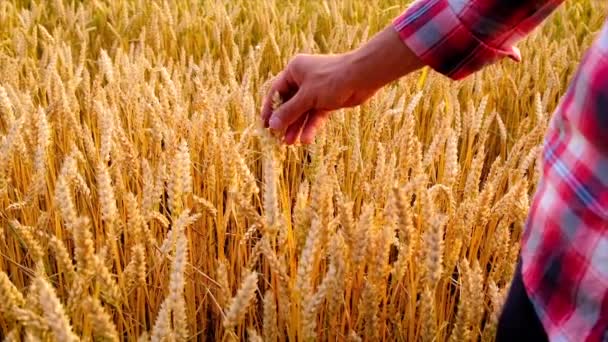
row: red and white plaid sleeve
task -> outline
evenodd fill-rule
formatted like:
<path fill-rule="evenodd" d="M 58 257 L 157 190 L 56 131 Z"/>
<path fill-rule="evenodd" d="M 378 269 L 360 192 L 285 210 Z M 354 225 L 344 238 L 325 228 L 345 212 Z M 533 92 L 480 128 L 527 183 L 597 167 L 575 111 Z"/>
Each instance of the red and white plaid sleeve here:
<path fill-rule="evenodd" d="M 532 201 L 522 240 L 521 260 L 524 286 L 551 341 L 608 341 L 608 23 L 605 23 L 596 41 L 585 56 L 568 90 L 554 113 L 546 135 L 542 161 L 542 172 L 537 191 Z M 394 26 L 404 42 L 423 62 L 439 72 L 454 79 L 461 79 L 489 64 L 507 56 L 518 61 L 521 55 L 514 44 L 532 30 L 560 4 L 563 0 L 420 0 L 394 21 Z"/>
<path fill-rule="evenodd" d="M 461 79 L 478 70 L 505 57 L 518 61 L 521 59 L 520 52 L 514 45 L 543 21 L 564 0 L 420 0 L 411 5 L 402 15 L 395 19 L 393 24 L 405 44 L 419 57 L 422 62 L 437 71 L 453 79 Z"/>

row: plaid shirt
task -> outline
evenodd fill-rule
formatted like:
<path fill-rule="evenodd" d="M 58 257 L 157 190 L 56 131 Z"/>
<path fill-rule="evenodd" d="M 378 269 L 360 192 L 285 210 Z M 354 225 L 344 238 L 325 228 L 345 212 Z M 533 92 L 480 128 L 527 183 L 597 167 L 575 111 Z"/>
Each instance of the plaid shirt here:
<path fill-rule="evenodd" d="M 521 254 L 524 285 L 549 338 L 553 341 L 608 341 L 608 23 L 606 23 L 595 43 L 586 54 L 575 77 L 553 116 L 545 139 L 541 178 L 533 200 L 523 236 Z M 552 0 L 419 0 L 394 21 L 394 26 L 403 41 L 423 62 L 439 72 L 454 79 L 460 79 L 504 57 L 520 60 L 520 52 L 514 45 L 546 18 L 562 1 Z"/>

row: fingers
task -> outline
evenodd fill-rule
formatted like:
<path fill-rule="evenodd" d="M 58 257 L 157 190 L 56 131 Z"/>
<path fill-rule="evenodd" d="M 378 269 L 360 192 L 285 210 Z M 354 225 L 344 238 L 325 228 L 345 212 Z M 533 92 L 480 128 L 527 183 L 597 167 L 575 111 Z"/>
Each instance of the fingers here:
<path fill-rule="evenodd" d="M 276 110 L 272 114 L 269 121 L 269 125 L 272 129 L 279 130 L 284 130 L 286 129 L 312 108 L 305 93 L 300 89 L 293 97 L 282 105 Z"/>
<path fill-rule="evenodd" d="M 328 111 L 317 110 L 310 114 L 306 123 L 301 133 L 300 137 L 300 141 L 304 144 L 309 144 L 313 142 L 314 138 L 318 131 L 323 125 L 327 120 L 329 113 Z"/>
<path fill-rule="evenodd" d="M 289 145 L 293 144 L 297 141 L 304 126 L 308 117 L 308 114 L 304 114 L 306 115 L 301 115 L 299 119 L 288 127 L 284 137 L 284 142 Z"/>
<path fill-rule="evenodd" d="M 292 95 L 293 95 L 294 89 L 297 89 L 295 85 L 289 77 L 289 73 L 287 70 L 280 73 L 272 82 L 272 84 L 267 94 L 264 99 L 262 109 L 261 117 L 265 127 L 268 127 L 268 122 L 272 114 L 273 109 L 272 104 L 273 100 L 272 99 L 275 92 L 278 92 L 283 98 L 287 98 Z"/>

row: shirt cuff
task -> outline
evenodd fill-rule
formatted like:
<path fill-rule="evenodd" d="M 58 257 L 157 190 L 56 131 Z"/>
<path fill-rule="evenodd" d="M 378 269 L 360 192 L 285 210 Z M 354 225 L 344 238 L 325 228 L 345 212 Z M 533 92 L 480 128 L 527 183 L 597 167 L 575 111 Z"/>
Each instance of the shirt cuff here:
<path fill-rule="evenodd" d="M 461 79 L 507 56 L 516 61 L 521 61 L 520 51 L 514 46 L 499 47 L 489 45 L 476 37 L 460 19 L 457 13 L 451 8 L 448 0 L 420 0 L 415 3 L 402 14 L 394 20 L 393 25 L 402 40 L 422 62 L 438 72 L 455 80 Z"/>

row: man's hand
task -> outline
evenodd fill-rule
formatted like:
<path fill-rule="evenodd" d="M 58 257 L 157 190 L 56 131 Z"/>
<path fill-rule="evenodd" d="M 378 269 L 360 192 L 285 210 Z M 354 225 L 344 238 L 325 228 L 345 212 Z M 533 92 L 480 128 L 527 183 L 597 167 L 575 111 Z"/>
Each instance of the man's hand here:
<path fill-rule="evenodd" d="M 358 105 L 375 93 L 376 89 L 371 89 L 355 84 L 349 76 L 349 55 L 299 55 L 294 58 L 272 84 L 271 91 L 265 102 L 262 114 L 265 126 L 280 131 L 286 130 L 284 139 L 287 144 L 292 144 L 300 137 L 301 143 L 311 143 L 318 130 L 326 120 L 330 111 L 346 107 L 350 107 Z M 272 95 L 277 91 L 286 102 L 276 111 L 272 113 Z"/>
<path fill-rule="evenodd" d="M 376 93 L 376 91 L 386 84 L 422 66 L 417 58 L 400 39 L 393 28 L 389 26 L 361 48 L 351 52 L 339 55 L 297 55 L 275 79 L 264 101 L 262 112 L 262 118 L 266 127 L 285 132 L 284 142 L 291 145 L 299 139 L 303 143 L 311 143 L 317 132 L 333 110 L 359 105 Z M 285 102 L 276 111 L 272 111 L 272 96 L 277 91 Z"/>

